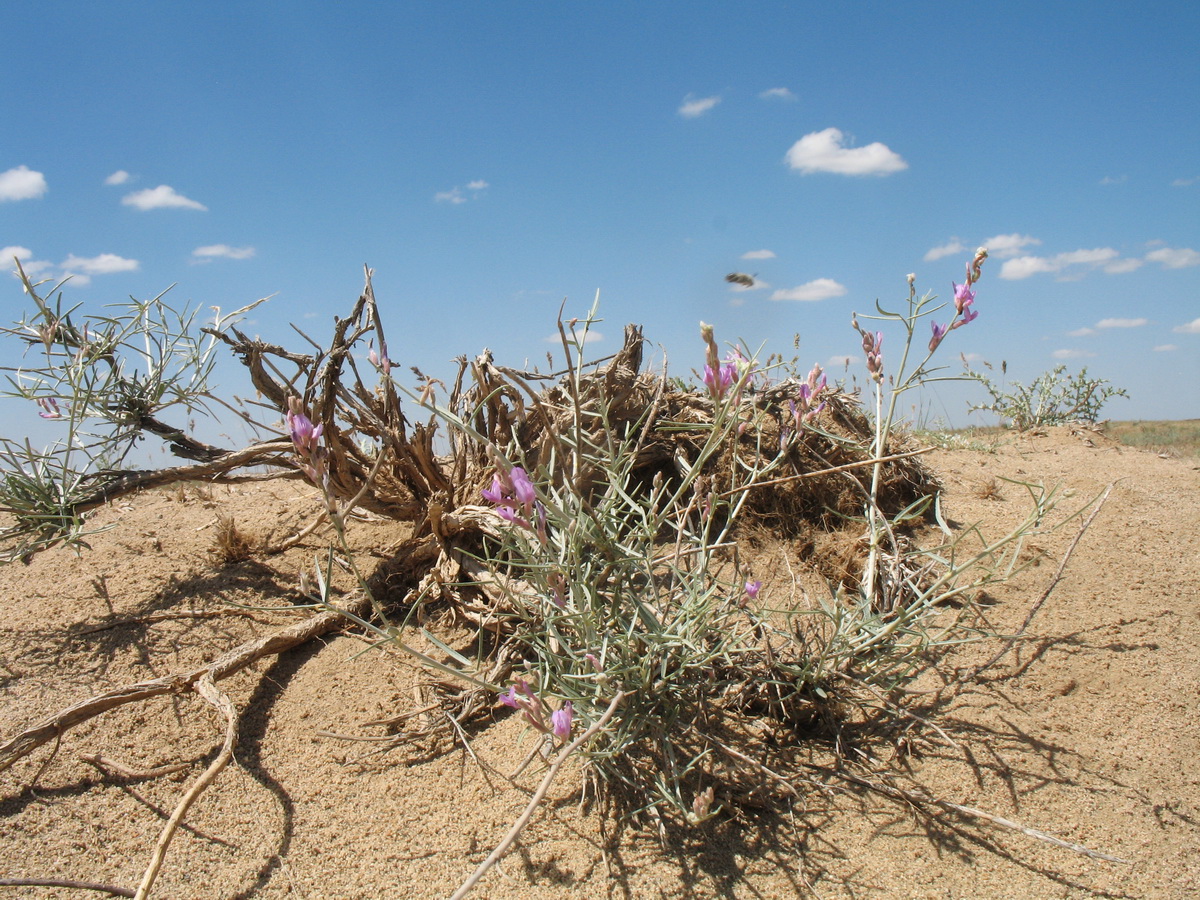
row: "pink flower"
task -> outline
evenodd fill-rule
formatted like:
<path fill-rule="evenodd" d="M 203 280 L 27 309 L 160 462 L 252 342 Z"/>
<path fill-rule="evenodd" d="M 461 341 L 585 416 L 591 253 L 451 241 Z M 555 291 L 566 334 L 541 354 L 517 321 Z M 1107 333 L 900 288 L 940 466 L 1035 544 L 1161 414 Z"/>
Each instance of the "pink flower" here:
<path fill-rule="evenodd" d="M 63 417 L 56 398 L 50 397 L 44 398 L 38 398 L 36 402 L 42 409 L 38 416 L 47 419 L 55 419 Z"/>
<path fill-rule="evenodd" d="M 934 352 L 950 329 L 949 325 L 940 325 L 935 322 L 931 322 L 933 335 L 929 343 L 929 351 Z"/>
<path fill-rule="evenodd" d="M 561 708 L 551 715 L 552 730 L 555 736 L 561 739 L 566 739 L 570 735 L 572 726 L 573 714 L 573 705 L 570 701 L 566 701 Z"/>
<path fill-rule="evenodd" d="M 762 586 L 762 582 L 758 580 L 753 581 L 747 581 L 744 586 L 745 592 L 750 600 L 756 600 L 760 591 Z"/>
<path fill-rule="evenodd" d="M 962 318 L 955 321 L 948 327 L 952 330 L 956 329 L 971 322 L 978 317 L 979 313 L 969 308 L 965 308 Z"/>
<path fill-rule="evenodd" d="M 958 314 L 963 314 L 966 309 L 975 300 L 976 292 L 971 290 L 969 279 L 968 282 L 960 285 L 953 282 L 955 307 Z"/>

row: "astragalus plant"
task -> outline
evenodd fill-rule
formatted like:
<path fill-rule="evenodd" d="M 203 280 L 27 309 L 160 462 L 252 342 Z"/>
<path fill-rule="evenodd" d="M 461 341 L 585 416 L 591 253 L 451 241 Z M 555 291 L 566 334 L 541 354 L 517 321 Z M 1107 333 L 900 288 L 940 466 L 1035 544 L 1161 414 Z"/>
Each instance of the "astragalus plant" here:
<path fill-rule="evenodd" d="M 860 397 L 830 383 L 818 366 L 802 377 L 782 377 L 742 344 L 723 352 L 712 327 L 701 323 L 694 383 L 643 368 L 643 333 L 630 325 L 616 354 L 589 362 L 583 353 L 597 312 L 559 324 L 563 364 L 548 375 L 499 365 L 489 351 L 460 360 L 449 384 L 423 375 L 406 385 L 384 333 L 371 281 L 324 346 L 298 353 L 248 337 L 227 319 L 195 337 L 190 317 L 173 315 L 159 300 L 77 329 L 69 312 L 36 298 L 38 317 L 9 331 L 44 356 L 44 365 L 13 373 L 13 389 L 41 408 L 87 421 L 105 415 L 112 428 L 86 447 L 118 452 L 136 431 L 156 433 L 201 460 L 211 478 L 233 478 L 239 466 L 268 464 L 319 489 L 314 515 L 332 524 L 335 545 L 319 553 L 300 590 L 315 604 L 352 621 L 430 670 L 418 710 L 390 720 L 394 747 L 420 742 L 429 753 L 466 740 L 466 725 L 509 713 L 525 724 L 552 777 L 568 754 L 580 755 L 584 779 L 610 807 L 688 826 L 714 815 L 801 796 L 805 785 L 804 739 L 862 715 L 904 717 L 905 682 L 949 648 L 982 636 L 972 603 L 981 586 L 1011 574 L 1021 563 L 1024 540 L 1044 527 L 1055 496 L 1031 485 L 1029 515 L 1004 536 L 989 538 L 973 528 L 953 532 L 940 514 L 939 483 L 894 425 L 900 395 L 939 374 L 930 361 L 951 333 L 975 320 L 975 289 L 987 251 L 979 250 L 954 292 L 952 316 L 919 338 L 920 326 L 941 308 L 909 278 L 907 306 L 901 313 L 878 306 L 874 317 L 901 331 L 893 367 L 882 334 L 855 321 L 872 386 L 865 413 Z M 159 413 L 208 403 L 212 350 L 224 343 L 242 360 L 276 434 L 243 451 L 218 451 L 160 423 Z M 835 530 L 852 549 L 846 572 L 822 571 L 829 588 L 815 596 L 748 566 L 747 540 L 763 530 L 785 539 Z M 352 553 L 345 531 L 356 507 L 412 526 L 374 573 Z M 100 469 L 106 497 L 129 486 L 130 474 Z M 338 567 L 352 571 L 356 588 L 339 598 L 330 586 Z M 57 501 L 64 515 L 80 516 L 81 504 L 70 493 Z M 119 360 L 136 349 L 143 367 L 134 372 Z M 174 477 L 196 477 L 196 466 L 184 466 Z M 3 499 L 15 510 L 11 485 Z"/>

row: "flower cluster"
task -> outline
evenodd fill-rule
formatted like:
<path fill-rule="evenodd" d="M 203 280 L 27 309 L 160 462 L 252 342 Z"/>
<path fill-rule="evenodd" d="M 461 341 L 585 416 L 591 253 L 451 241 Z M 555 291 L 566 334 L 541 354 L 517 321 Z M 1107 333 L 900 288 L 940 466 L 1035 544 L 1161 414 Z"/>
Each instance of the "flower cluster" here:
<path fill-rule="evenodd" d="M 733 386 L 741 382 L 750 371 L 752 364 L 736 348 L 727 354 L 723 362 L 719 356 L 719 352 L 711 325 L 701 322 L 701 335 L 706 344 L 706 364 L 703 371 L 703 381 L 713 399 L 719 402 L 723 399 Z"/>
<path fill-rule="evenodd" d="M 501 703 L 509 707 L 522 710 L 524 717 L 529 724 L 544 734 L 551 734 L 564 740 L 570 736 L 573 719 L 573 705 L 569 700 L 550 715 L 547 723 L 546 708 L 525 679 L 517 679 L 500 698 Z"/>
<path fill-rule="evenodd" d="M 37 398 L 36 402 L 41 409 L 39 416 L 46 419 L 53 419 L 62 418 L 62 412 L 56 398 L 50 397 Z"/>
<path fill-rule="evenodd" d="M 932 336 L 929 343 L 929 352 L 935 351 L 948 332 L 969 323 L 978 317 L 978 312 L 971 308 L 977 293 L 971 286 L 981 278 L 981 265 L 988 255 L 987 249 L 982 247 L 977 250 L 973 260 L 966 265 L 966 281 L 961 285 L 953 282 L 955 315 L 949 323 L 941 325 L 935 322 L 931 322 Z"/>
<path fill-rule="evenodd" d="M 286 415 L 287 425 L 296 451 L 301 460 L 300 469 L 316 484 L 327 488 L 329 479 L 328 460 L 328 450 L 320 444 L 323 431 L 323 424 L 314 425 L 304 412 L 302 401 L 297 397 L 289 397 L 288 402 L 289 411 Z"/>
<path fill-rule="evenodd" d="M 877 331 L 873 333 L 862 328 L 857 319 L 856 314 L 852 314 L 852 327 L 862 336 L 862 346 L 865 354 L 868 372 L 874 381 L 878 383 L 883 381 L 882 354 L 881 348 L 883 337 L 882 333 Z"/>
<path fill-rule="evenodd" d="M 807 377 L 806 381 L 800 385 L 798 395 L 798 402 L 789 399 L 789 409 L 793 417 L 797 434 L 803 429 L 803 425 L 815 419 L 825 407 L 825 401 L 818 401 L 818 396 L 824 392 L 827 386 L 827 380 L 819 364 L 814 364 Z"/>
<path fill-rule="evenodd" d="M 495 474 L 490 488 L 480 490 L 483 498 L 496 506 L 496 513 L 506 521 L 535 532 L 543 545 L 547 542 L 545 509 L 537 499 L 536 490 L 524 469 L 518 465 L 505 473 L 502 469 Z"/>

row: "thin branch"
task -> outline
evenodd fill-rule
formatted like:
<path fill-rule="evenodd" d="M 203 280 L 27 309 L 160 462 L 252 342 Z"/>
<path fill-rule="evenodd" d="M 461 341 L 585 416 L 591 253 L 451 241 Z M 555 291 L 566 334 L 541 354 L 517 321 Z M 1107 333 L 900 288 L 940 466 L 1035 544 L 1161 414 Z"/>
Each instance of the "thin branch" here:
<path fill-rule="evenodd" d="M 980 674 L 994 665 L 1010 651 L 1023 636 L 1034 618 L 1048 599 L 1063 577 L 1066 567 L 1079 543 L 1103 507 L 1115 485 L 1111 483 L 1100 497 L 1095 508 L 1081 525 L 1075 537 L 1070 544 L 1050 582 L 1039 598 L 1031 608 L 1021 626 L 988 661 L 971 669 L 964 675 L 955 680 L 956 684 L 977 678 Z"/>
<path fill-rule="evenodd" d="M 561 750 L 550 767 L 530 802 L 504 838 L 476 870 L 452 896 L 449 900 L 462 900 L 475 886 L 487 871 L 498 862 L 515 841 L 544 798 L 555 776 L 572 753 L 589 740 L 611 719 L 621 701 L 625 696 L 625 692 L 617 692 L 603 715 L 578 738 Z"/>
<path fill-rule="evenodd" d="M 347 616 L 340 610 L 331 610 L 245 643 L 225 654 L 209 665 L 186 673 L 174 674 L 117 688 L 73 705 L 22 731 L 0 746 L 0 773 L 39 747 L 60 737 L 67 730 L 112 709 L 158 696 L 190 690 L 205 675 L 211 675 L 214 682 L 241 671 L 263 657 L 280 654 L 346 624 Z M 353 615 L 362 615 L 368 610 L 368 600 L 361 598 L 344 611 Z"/>
<path fill-rule="evenodd" d="M 108 893 L 113 896 L 131 898 L 136 896 L 134 890 L 114 885 L 76 880 L 43 878 L 0 878 L 0 887 L 17 886 L 24 886 L 53 887 L 88 890 Z"/>
<path fill-rule="evenodd" d="M 227 724 L 224 742 L 216 758 L 180 800 L 161 833 L 153 855 L 135 895 L 135 900 L 146 900 L 161 868 L 167 850 L 178 826 L 201 792 L 211 783 L 230 761 L 238 735 L 237 712 L 229 698 L 216 687 L 213 672 L 203 675 L 195 684 L 193 689 L 225 716 Z"/>

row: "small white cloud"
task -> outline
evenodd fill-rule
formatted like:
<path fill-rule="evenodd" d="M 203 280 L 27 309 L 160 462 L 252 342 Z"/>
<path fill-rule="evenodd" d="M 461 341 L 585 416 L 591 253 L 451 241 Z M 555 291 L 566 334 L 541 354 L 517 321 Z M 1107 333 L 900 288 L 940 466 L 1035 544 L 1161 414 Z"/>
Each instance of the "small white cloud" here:
<path fill-rule="evenodd" d="M 593 330 L 589 330 L 584 337 L 580 332 L 576 332 L 582 336 L 585 344 L 591 344 L 601 341 L 605 338 L 602 333 Z M 544 338 L 544 342 L 561 346 L 562 340 L 561 335 L 556 333 Z"/>
<path fill-rule="evenodd" d="M 996 258 L 1007 258 L 1016 256 L 1025 246 L 1036 246 L 1042 244 L 1040 240 L 1028 235 L 1022 235 L 1018 233 L 995 235 L 984 241 L 983 246 L 987 248 L 991 257 Z"/>
<path fill-rule="evenodd" d="M 77 274 L 90 275 L 110 274 L 120 272 L 137 270 L 140 266 L 137 260 L 127 259 L 111 253 L 104 253 L 91 258 L 81 258 L 72 254 L 61 264 L 61 268 L 65 271 Z"/>
<path fill-rule="evenodd" d="M 1084 337 L 1093 336 L 1098 333 L 1094 328 L 1088 327 L 1083 327 L 1066 333 L 1068 337 Z"/>
<path fill-rule="evenodd" d="M 1102 185 L 1107 185 L 1120 184 L 1127 181 L 1127 175 L 1122 175 L 1118 176 L 1104 176 L 1098 183 Z"/>
<path fill-rule="evenodd" d="M 1190 322 L 1173 328 L 1172 330 L 1177 333 L 1190 334 L 1200 334 L 1200 318 L 1196 318 Z"/>
<path fill-rule="evenodd" d="M 853 355 L 836 355 L 829 358 L 825 364 L 825 368 L 831 371 L 835 369 L 846 369 L 850 366 L 861 362 L 861 358 Z"/>
<path fill-rule="evenodd" d="M 206 211 L 207 207 L 200 203 L 178 193 L 171 187 L 166 185 L 161 185 L 152 189 L 146 189 L 129 194 L 122 199 L 122 204 L 134 207 L 143 211 L 160 208 L 185 208 Z"/>
<path fill-rule="evenodd" d="M 1190 248 L 1163 248 L 1146 253 L 1146 260 L 1160 263 L 1166 268 L 1175 269 L 1200 265 L 1200 253 Z"/>
<path fill-rule="evenodd" d="M 32 257 L 32 251 L 28 248 L 17 245 L 6 246 L 0 249 L 0 263 L 6 264 L 11 260 L 15 258 L 23 263 Z"/>
<path fill-rule="evenodd" d="M 1095 353 L 1089 351 L 1076 349 L 1059 349 L 1052 352 L 1053 359 L 1066 360 L 1073 359 L 1094 357 Z"/>
<path fill-rule="evenodd" d="M 130 173 L 124 170 L 118 170 L 107 177 L 104 181 L 104 185 L 112 186 L 121 185 L 127 183 L 131 178 Z"/>
<path fill-rule="evenodd" d="M 956 237 L 947 243 L 930 249 L 922 258 L 926 261 L 934 261 L 944 257 L 963 252 L 967 249 Z"/>
<path fill-rule="evenodd" d="M 467 189 L 474 191 L 480 191 L 489 187 L 489 183 L 484 180 L 480 179 L 478 180 L 473 180 L 467 184 Z"/>
<path fill-rule="evenodd" d="M 960 357 L 964 363 L 973 363 L 983 360 L 983 356 L 978 353 L 968 352 L 960 353 Z"/>
<path fill-rule="evenodd" d="M 1131 328 L 1140 327 L 1148 324 L 1148 319 L 1144 318 L 1106 318 L 1096 323 L 1096 329 Z"/>
<path fill-rule="evenodd" d="M 11 271 L 15 276 L 17 271 L 13 259 L 19 260 L 22 268 L 28 276 L 32 278 L 52 268 L 51 262 L 33 259 L 33 252 L 28 248 L 16 244 L 0 248 L 0 271 Z"/>
<path fill-rule="evenodd" d="M 240 260 L 252 258 L 256 253 L 255 247 L 249 246 L 237 248 L 224 244 L 219 244 L 199 247 L 194 250 L 192 254 L 194 258 L 206 260 L 216 258 L 225 258 Z"/>
<path fill-rule="evenodd" d="M 1064 275 L 1064 271 L 1073 266 L 1094 267 L 1110 263 L 1118 257 L 1118 252 L 1111 248 L 1094 248 L 1061 253 L 1051 257 L 1025 256 L 1007 260 L 1002 266 L 998 277 L 1009 280 L 1018 280 L 1042 273 L 1058 273 L 1063 280 L 1078 277 L 1081 273 L 1068 273 Z"/>
<path fill-rule="evenodd" d="M 771 259 L 776 258 L 776 254 L 768 249 L 759 249 L 761 250 L 749 251 L 741 255 L 740 259 L 747 260 Z"/>
<path fill-rule="evenodd" d="M 771 296 L 770 300 L 818 301 L 844 295 L 847 291 L 846 287 L 832 279 L 826 278 L 820 278 L 791 289 L 783 289 L 775 291 Z"/>
<path fill-rule="evenodd" d="M 822 131 L 809 133 L 796 142 L 787 152 L 785 159 L 789 166 L 806 174 L 822 172 L 856 176 L 861 175 L 873 175 L 882 176 L 907 169 L 908 165 L 901 157 L 885 145 L 877 142 L 858 148 L 849 148 L 844 146 L 846 138 L 838 128 L 828 128 Z"/>
<path fill-rule="evenodd" d="M 1177 187 L 1185 187 L 1194 185 L 1200 182 L 1200 176 L 1196 177 L 1186 178 L 1179 178 L 1172 181 L 1170 185 Z"/>
<path fill-rule="evenodd" d="M 708 112 L 716 106 L 721 100 L 721 96 L 714 96 L 703 98 L 695 98 L 690 93 L 676 112 L 679 116 L 690 119 L 698 117 Z"/>
<path fill-rule="evenodd" d="M 48 188 L 44 173 L 29 169 L 25 164 L 0 173 L 0 202 L 16 201 L 39 198 L 45 194 Z"/>
<path fill-rule="evenodd" d="M 1152 348 L 1153 352 L 1169 352 L 1178 350 L 1179 346 L 1172 344 L 1165 344 L 1161 345 L 1158 345 Z"/>
<path fill-rule="evenodd" d="M 467 202 L 467 198 L 463 196 L 462 189 L 457 186 L 448 191 L 439 192 L 434 195 L 434 201 L 440 203 L 461 204 Z"/>
<path fill-rule="evenodd" d="M 1104 265 L 1102 270 L 1108 274 L 1122 274 L 1134 271 L 1144 265 L 1142 260 L 1131 258 L 1125 259 L 1118 259 Z"/>
<path fill-rule="evenodd" d="M 1024 279 L 1035 274 L 1055 271 L 1053 264 L 1045 258 L 1033 256 L 1026 256 L 1008 260 L 1002 265 L 999 275 L 1001 279 L 1016 280 Z"/>
<path fill-rule="evenodd" d="M 762 99 L 777 99 L 789 101 L 793 101 L 797 99 L 795 95 L 786 87 L 776 87 L 761 92 L 758 96 Z"/>

